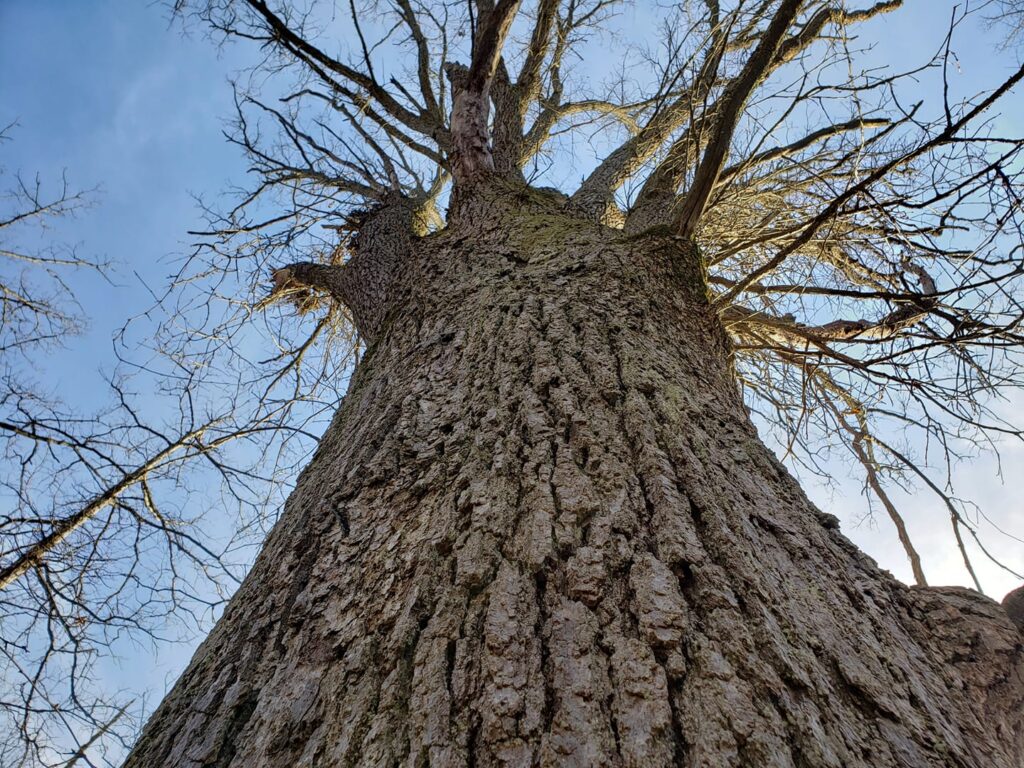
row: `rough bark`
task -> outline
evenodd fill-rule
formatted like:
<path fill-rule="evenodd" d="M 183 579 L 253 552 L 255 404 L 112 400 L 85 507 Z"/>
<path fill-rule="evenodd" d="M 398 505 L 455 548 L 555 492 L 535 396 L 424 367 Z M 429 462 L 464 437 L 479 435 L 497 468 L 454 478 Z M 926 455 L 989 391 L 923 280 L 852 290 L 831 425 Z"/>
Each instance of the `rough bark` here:
<path fill-rule="evenodd" d="M 757 436 L 735 387 L 725 333 L 707 303 L 699 260 L 687 241 L 654 232 L 635 236 L 570 217 L 554 197 L 521 188 L 491 186 L 464 200 L 448 229 L 421 239 L 395 275 L 393 308 L 355 375 L 349 392 L 244 585 L 147 727 L 128 766 L 967 766 L 1009 768 L 1020 765 L 1024 679 L 1021 635 L 1000 605 L 967 590 L 911 589 L 895 581 L 841 536 L 834 518 L 817 510 Z"/>

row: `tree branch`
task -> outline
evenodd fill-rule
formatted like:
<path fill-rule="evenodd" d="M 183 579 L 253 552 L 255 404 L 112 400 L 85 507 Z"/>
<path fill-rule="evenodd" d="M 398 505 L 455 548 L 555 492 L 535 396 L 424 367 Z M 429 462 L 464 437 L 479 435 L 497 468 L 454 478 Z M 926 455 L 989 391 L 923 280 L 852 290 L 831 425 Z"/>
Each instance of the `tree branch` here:
<path fill-rule="evenodd" d="M 917 276 L 924 291 L 912 299 L 909 294 L 906 303 L 876 321 L 859 320 L 836 320 L 822 325 L 810 326 L 799 323 L 791 317 L 779 317 L 737 305 L 726 307 L 720 315 L 727 326 L 733 324 L 756 324 L 765 333 L 783 342 L 816 342 L 821 343 L 836 342 L 877 341 L 891 339 L 902 330 L 919 322 L 937 305 L 935 282 L 918 266 L 908 263 L 905 267 Z"/>
<path fill-rule="evenodd" d="M 341 77 L 366 92 L 391 117 L 412 130 L 439 140 L 442 126 L 436 121 L 436 116 L 425 113 L 415 114 L 401 104 L 369 74 L 361 72 L 337 61 L 298 35 L 279 17 L 270 9 L 264 0 L 245 0 L 265 21 L 276 42 L 304 62 L 317 65 Z"/>
<path fill-rule="evenodd" d="M 760 267 L 752 270 L 732 288 L 715 301 L 722 305 L 729 302 L 747 286 L 757 282 L 760 278 L 779 267 L 787 257 L 811 240 L 822 226 L 833 218 L 849 200 L 865 191 L 900 165 L 904 165 L 934 149 L 954 141 L 957 133 L 977 117 L 981 115 L 1024 78 L 1024 66 L 1021 66 L 1015 73 L 984 99 L 964 114 L 960 119 L 949 125 L 940 133 L 911 150 L 901 154 L 876 168 L 868 175 L 833 198 L 829 203 L 803 230 L 793 241 Z"/>
<path fill-rule="evenodd" d="M 786 32 L 797 18 L 803 0 L 783 0 L 780 6 L 739 76 L 731 82 L 722 99 L 715 126 L 691 186 L 674 216 L 671 227 L 684 237 L 690 238 L 718 180 L 743 108 L 753 90 L 761 81 L 779 50 Z"/>
<path fill-rule="evenodd" d="M 500 0 L 481 25 L 475 38 L 472 61 L 461 83 L 453 82 L 453 104 L 450 126 L 452 138 L 452 152 L 451 159 L 452 173 L 456 186 L 468 186 L 489 174 L 494 168 L 488 125 L 490 87 L 499 63 L 504 42 L 519 5 L 519 0 Z"/>

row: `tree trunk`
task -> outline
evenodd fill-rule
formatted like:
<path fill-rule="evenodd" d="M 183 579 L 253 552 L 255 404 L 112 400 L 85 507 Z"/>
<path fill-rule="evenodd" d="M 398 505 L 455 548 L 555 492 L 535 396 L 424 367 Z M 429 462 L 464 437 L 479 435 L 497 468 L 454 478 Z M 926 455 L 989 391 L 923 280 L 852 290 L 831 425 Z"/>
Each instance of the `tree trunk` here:
<path fill-rule="evenodd" d="M 656 231 L 632 235 L 568 216 L 556 195 L 494 183 L 473 193 L 444 231 L 419 239 L 398 273 L 387 321 L 353 377 L 351 388 L 247 580 L 141 736 L 128 766 L 965 766 L 1016 768 L 1021 764 L 1024 669 L 1021 634 L 998 604 L 966 589 L 911 589 L 895 581 L 842 536 L 833 517 L 817 510 L 757 436 L 738 393 L 724 331 L 707 306 L 699 254 L 687 242 Z"/>

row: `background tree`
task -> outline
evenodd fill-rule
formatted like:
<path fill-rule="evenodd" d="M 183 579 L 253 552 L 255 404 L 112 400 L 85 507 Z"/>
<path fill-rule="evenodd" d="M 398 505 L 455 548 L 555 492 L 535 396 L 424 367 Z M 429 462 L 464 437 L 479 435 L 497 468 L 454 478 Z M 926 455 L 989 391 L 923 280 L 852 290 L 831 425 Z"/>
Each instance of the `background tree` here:
<path fill-rule="evenodd" d="M 1019 40 L 1021 32 L 1024 31 L 1024 5 L 1018 0 L 995 0 L 994 4 L 989 2 L 984 5 L 989 12 L 989 20 L 995 26 L 1004 30 L 1008 37 L 1008 42 L 1015 42 Z"/>
<path fill-rule="evenodd" d="M 1019 139 L 992 130 L 993 106 L 1024 78 L 1024 68 L 972 99 L 906 104 L 902 82 L 949 68 L 959 9 L 933 61 L 910 73 L 863 68 L 849 30 L 901 6 L 899 0 L 855 6 L 811 0 L 683 3 L 661 8 L 659 48 L 637 47 L 585 84 L 572 75 L 572 62 L 591 59 L 618 2 L 351 3 L 302 5 L 217 0 L 177 9 L 195 14 L 221 36 L 259 42 L 265 67 L 238 90 L 235 140 L 247 153 L 260 182 L 234 209 L 218 217 L 171 292 L 176 319 L 199 316 L 193 331 L 167 330 L 159 348 L 208 371 L 249 370 L 252 305 L 232 295 L 234 277 L 273 273 L 271 305 L 284 299 L 316 317 L 314 332 L 257 367 L 256 405 L 290 421 L 332 410 L 355 332 L 365 350 L 345 399 L 250 575 L 139 743 L 128 764 L 611 764 L 1014 765 L 1021 753 L 1021 635 L 997 605 L 967 590 L 906 589 L 859 554 L 807 500 L 754 433 L 746 407 L 772 422 L 790 454 L 814 466 L 822 438 L 851 452 L 898 532 L 919 583 L 926 575 L 885 484 L 908 476 L 938 495 L 967 568 L 981 540 L 934 463 L 885 438 L 887 422 L 924 433 L 943 463 L 996 434 L 1021 435 L 991 410 L 992 397 L 1012 390 L 1020 362 Z M 582 179 L 568 184 L 557 154 L 580 135 L 595 149 Z M 340 52 L 331 33 L 340 22 L 353 25 L 357 47 Z M 260 95 L 268 74 L 293 85 L 276 100 Z M 229 309 L 211 317 L 211 294 Z"/>
<path fill-rule="evenodd" d="M 245 544 L 259 538 L 260 511 L 271 496 L 267 488 L 277 482 L 273 465 L 248 453 L 247 445 L 258 441 L 266 426 L 235 411 L 227 400 L 193 403 L 186 366 L 178 366 L 178 376 L 164 377 L 165 398 L 135 366 L 124 365 L 109 379 L 110 405 L 94 413 L 70 406 L 49 385 L 43 354 L 68 343 L 89 322 L 77 300 L 82 270 L 111 275 L 111 264 L 87 257 L 53 237 L 51 225 L 59 218 L 77 215 L 96 198 L 95 190 L 75 191 L 64 177 L 53 192 L 41 179 L 14 175 L 0 201 L 0 443 L 5 468 L 0 478 L 0 661 L 0 762 L 3 766 L 93 764 L 104 758 L 117 762 L 137 732 L 142 705 L 138 691 L 111 691 L 96 682 L 96 662 L 132 641 L 165 641 L 180 633 L 166 630 L 168 616 L 177 627 L 198 626 L 234 590 L 249 559 Z M 207 505 L 194 503 L 209 491 L 211 475 L 223 483 L 222 504 L 236 510 L 237 528 L 217 537 L 210 528 Z M 11 141 L 15 125 L 0 132 L 0 141 Z"/>

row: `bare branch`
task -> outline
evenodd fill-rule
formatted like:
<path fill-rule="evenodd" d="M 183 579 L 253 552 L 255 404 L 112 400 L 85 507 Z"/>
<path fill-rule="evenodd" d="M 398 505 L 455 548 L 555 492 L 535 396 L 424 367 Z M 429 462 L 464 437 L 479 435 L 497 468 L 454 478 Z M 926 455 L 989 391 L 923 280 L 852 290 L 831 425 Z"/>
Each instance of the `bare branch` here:
<path fill-rule="evenodd" d="M 783 0 L 740 75 L 730 83 L 723 97 L 714 128 L 691 186 L 674 216 L 672 227 L 684 237 L 691 237 L 698 221 L 717 182 L 725 161 L 742 110 L 754 88 L 764 77 L 771 63 L 777 54 L 782 54 L 781 45 L 786 32 L 794 22 L 802 4 L 801 0 Z"/>

